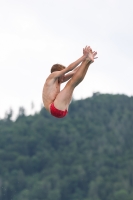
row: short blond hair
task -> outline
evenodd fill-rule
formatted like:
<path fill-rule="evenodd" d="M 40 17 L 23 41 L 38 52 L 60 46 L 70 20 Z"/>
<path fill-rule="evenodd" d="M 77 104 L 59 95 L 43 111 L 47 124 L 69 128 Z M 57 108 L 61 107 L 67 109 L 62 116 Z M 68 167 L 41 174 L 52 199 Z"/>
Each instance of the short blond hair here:
<path fill-rule="evenodd" d="M 60 64 L 54 64 L 51 68 L 51 73 L 56 71 L 60 71 L 66 68 L 66 67 Z"/>

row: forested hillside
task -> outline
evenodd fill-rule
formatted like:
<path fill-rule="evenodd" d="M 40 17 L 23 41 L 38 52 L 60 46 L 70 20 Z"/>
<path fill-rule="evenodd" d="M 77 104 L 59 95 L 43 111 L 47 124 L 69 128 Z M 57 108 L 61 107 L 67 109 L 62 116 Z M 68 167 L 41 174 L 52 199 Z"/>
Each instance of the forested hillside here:
<path fill-rule="evenodd" d="M 7 115 L 5 118 L 0 120 L 0 200 L 133 200 L 133 97 L 129 97 L 124 95 L 113 95 L 96 93 L 90 98 L 84 100 L 74 101 L 71 103 L 67 117 L 63 119 L 57 119 L 51 116 L 43 107 L 39 113 L 32 116 L 25 116 L 22 107 L 16 121 L 11 121 L 11 114 Z"/>

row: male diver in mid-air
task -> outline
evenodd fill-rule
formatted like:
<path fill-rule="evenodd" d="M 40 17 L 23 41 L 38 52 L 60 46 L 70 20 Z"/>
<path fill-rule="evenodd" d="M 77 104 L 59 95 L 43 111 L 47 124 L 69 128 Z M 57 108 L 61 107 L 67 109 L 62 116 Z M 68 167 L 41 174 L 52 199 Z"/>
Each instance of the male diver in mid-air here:
<path fill-rule="evenodd" d="M 43 89 L 42 99 L 43 99 L 44 106 L 51 114 L 52 115 L 58 118 L 62 118 L 66 116 L 68 112 L 69 105 L 71 101 L 72 95 L 75 88 L 84 78 L 91 63 L 93 63 L 96 58 L 97 52 L 93 51 L 92 50 L 90 46 L 86 46 L 83 50 L 83 54 L 79 59 L 72 63 L 67 67 L 64 66 L 59 64 L 54 64 L 51 69 L 51 73 L 46 80 Z M 64 88 L 60 91 L 61 82 L 62 83 L 66 82 L 67 81 L 68 81 Z"/>

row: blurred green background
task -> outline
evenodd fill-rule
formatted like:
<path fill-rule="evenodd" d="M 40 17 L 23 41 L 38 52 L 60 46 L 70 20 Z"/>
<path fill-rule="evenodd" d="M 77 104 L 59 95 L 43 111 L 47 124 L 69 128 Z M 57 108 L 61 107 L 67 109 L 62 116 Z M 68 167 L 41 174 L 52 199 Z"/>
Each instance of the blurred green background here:
<path fill-rule="evenodd" d="M 0 119 L 0 200 L 133 200 L 133 97 L 129 97 L 124 95 L 117 95 L 94 93 L 92 97 L 76 101 L 72 101 L 67 117 L 62 119 L 57 119 L 53 117 L 43 108 L 37 114 L 26 116 L 24 107 L 19 108 L 18 116 L 15 121 L 12 121 L 13 110 L 7 112 L 4 119 Z"/>

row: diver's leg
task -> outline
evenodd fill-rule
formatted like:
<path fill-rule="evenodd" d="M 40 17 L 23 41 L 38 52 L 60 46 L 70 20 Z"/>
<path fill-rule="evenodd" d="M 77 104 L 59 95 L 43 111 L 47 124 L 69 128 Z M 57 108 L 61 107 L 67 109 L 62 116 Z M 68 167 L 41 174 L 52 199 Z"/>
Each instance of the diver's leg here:
<path fill-rule="evenodd" d="M 58 109 L 63 110 L 68 109 L 69 105 L 71 101 L 73 92 L 75 87 L 83 80 L 89 67 L 91 63 L 91 62 L 86 60 L 84 61 L 83 61 L 81 65 L 77 71 L 73 76 L 68 82 L 64 88 L 57 96 L 54 102 L 55 107 Z"/>

